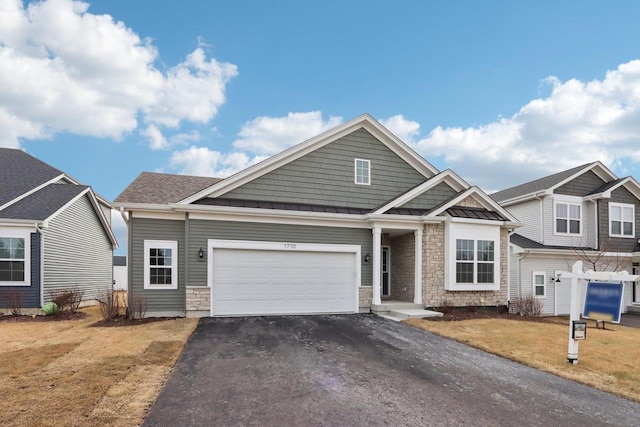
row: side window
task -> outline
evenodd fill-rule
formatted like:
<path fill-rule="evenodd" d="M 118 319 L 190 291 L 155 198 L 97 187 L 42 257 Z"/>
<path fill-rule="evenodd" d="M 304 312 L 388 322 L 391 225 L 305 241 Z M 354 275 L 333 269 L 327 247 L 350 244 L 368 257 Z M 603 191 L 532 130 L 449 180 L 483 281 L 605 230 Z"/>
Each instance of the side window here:
<path fill-rule="evenodd" d="M 577 204 L 565 203 L 556 203 L 554 207 L 555 209 L 555 234 L 581 234 L 581 206 Z"/>
<path fill-rule="evenodd" d="M 177 241 L 166 241 L 146 240 L 144 243 L 144 269 L 144 289 L 177 289 L 178 256 Z"/>
<path fill-rule="evenodd" d="M 370 161 L 363 159 L 355 159 L 354 166 L 354 173 L 355 175 L 354 180 L 355 184 L 366 185 L 370 185 Z"/>
<path fill-rule="evenodd" d="M 534 271 L 533 274 L 533 291 L 534 297 L 538 298 L 542 298 L 546 297 L 546 272 Z"/>
<path fill-rule="evenodd" d="M 4 230 L 0 229 L 0 285 L 17 286 L 30 286 L 30 231 L 18 230 Z"/>
<path fill-rule="evenodd" d="M 635 206 L 631 204 L 609 203 L 609 217 L 610 225 L 609 223 L 610 236 L 615 237 L 622 237 L 633 238 L 635 235 Z"/>

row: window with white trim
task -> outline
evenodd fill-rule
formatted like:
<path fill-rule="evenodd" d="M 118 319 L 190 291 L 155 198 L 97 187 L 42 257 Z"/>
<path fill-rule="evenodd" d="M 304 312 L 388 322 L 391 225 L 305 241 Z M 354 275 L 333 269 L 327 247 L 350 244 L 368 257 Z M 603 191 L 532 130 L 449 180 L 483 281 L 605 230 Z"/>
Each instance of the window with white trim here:
<path fill-rule="evenodd" d="M 6 228 L 0 228 L 0 285 L 7 286 L 30 286 L 30 247 L 31 229 L 26 229 L 18 227 L 8 227 Z"/>
<path fill-rule="evenodd" d="M 557 202 L 554 204 L 555 218 L 555 233 L 558 234 L 581 235 L 581 213 L 582 209 L 580 204 L 563 202 Z"/>
<path fill-rule="evenodd" d="M 609 233 L 611 237 L 618 237 L 633 238 L 635 235 L 635 206 L 632 204 L 609 203 Z"/>
<path fill-rule="evenodd" d="M 533 274 L 533 294 L 535 298 L 546 298 L 546 272 L 534 271 Z"/>
<path fill-rule="evenodd" d="M 354 170 L 355 176 L 354 180 L 355 184 L 366 185 L 370 185 L 370 161 L 363 159 L 355 159 L 354 166 Z"/>
<path fill-rule="evenodd" d="M 500 286 L 499 268 L 500 264 L 500 226 L 452 222 L 446 226 L 446 234 L 447 248 L 445 289 L 450 290 L 470 291 L 477 290 L 499 290 Z"/>
<path fill-rule="evenodd" d="M 178 257 L 177 241 L 144 240 L 144 261 L 145 265 L 144 276 L 144 289 L 177 289 Z"/>

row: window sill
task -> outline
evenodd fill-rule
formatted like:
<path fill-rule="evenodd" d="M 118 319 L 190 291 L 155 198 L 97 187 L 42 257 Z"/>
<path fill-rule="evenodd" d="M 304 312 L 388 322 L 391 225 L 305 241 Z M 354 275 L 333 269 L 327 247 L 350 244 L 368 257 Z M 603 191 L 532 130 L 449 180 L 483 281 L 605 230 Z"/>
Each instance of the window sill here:
<path fill-rule="evenodd" d="M 614 238 L 634 239 L 635 239 L 635 236 L 623 235 L 618 235 L 610 234 L 609 237 Z"/>
<path fill-rule="evenodd" d="M 500 291 L 500 284 L 498 283 L 496 284 L 450 284 L 447 286 L 445 286 L 445 290 L 450 291 Z"/>
<path fill-rule="evenodd" d="M 31 285 L 30 283 L 22 282 L 0 282 L 0 286 L 13 287 L 30 287 Z"/>
<path fill-rule="evenodd" d="M 179 288 L 178 287 L 174 285 L 170 286 L 158 285 L 144 285 L 144 289 L 147 290 L 176 290 Z"/>

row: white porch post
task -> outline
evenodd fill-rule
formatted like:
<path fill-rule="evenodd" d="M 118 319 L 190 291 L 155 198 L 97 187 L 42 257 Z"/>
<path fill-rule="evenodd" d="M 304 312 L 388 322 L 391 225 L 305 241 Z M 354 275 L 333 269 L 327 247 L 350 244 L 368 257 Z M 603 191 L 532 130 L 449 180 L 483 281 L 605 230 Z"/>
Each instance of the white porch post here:
<path fill-rule="evenodd" d="M 414 304 L 423 304 L 422 291 L 422 286 L 423 282 L 422 273 L 422 241 L 423 233 L 422 229 L 414 230 L 415 241 L 414 270 L 415 274 L 414 281 Z"/>
<path fill-rule="evenodd" d="M 372 304 L 377 305 L 381 304 L 381 234 L 381 228 L 375 226 L 372 230 L 373 234 L 373 299 Z"/>

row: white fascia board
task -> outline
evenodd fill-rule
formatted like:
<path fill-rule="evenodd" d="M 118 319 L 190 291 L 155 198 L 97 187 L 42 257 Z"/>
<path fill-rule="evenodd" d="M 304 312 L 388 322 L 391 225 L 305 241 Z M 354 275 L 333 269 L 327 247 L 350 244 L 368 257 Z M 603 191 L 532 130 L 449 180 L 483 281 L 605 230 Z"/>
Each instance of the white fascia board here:
<path fill-rule="evenodd" d="M 119 247 L 117 240 L 109 222 L 99 205 L 103 203 L 98 199 L 98 197 L 89 186 L 89 190 L 87 194 L 96 214 L 97 214 L 100 222 L 112 243 L 113 248 L 116 249 Z M 106 205 L 111 209 L 111 204 Z"/>
<path fill-rule="evenodd" d="M 547 189 L 548 191 L 552 191 L 562 186 L 576 178 L 581 175 L 589 171 L 593 171 L 597 176 L 606 181 L 616 180 L 618 177 L 599 161 L 595 161 L 597 162 L 592 163 L 576 173 L 569 177 L 552 186 Z"/>
<path fill-rule="evenodd" d="M 473 186 L 433 212 L 431 212 L 424 217 L 431 217 L 440 215 L 449 208 L 456 205 L 459 202 L 470 196 L 478 196 L 473 198 L 487 209 L 493 209 L 509 220 L 510 223 L 515 224 L 521 223 L 499 204 L 492 199 L 476 186 Z"/>
<path fill-rule="evenodd" d="M 266 159 L 239 172 L 178 202 L 180 204 L 189 204 L 204 197 L 218 197 L 276 169 L 347 135 L 360 128 L 364 128 L 378 138 L 385 145 L 406 161 L 425 177 L 430 178 L 439 172 L 424 159 L 369 115 L 364 114 Z"/>
<path fill-rule="evenodd" d="M 172 208 L 167 204 L 136 203 L 120 202 L 118 203 L 113 203 L 113 208 L 122 209 L 126 211 L 168 211 L 166 212 L 172 211 Z"/>
<path fill-rule="evenodd" d="M 549 196 L 553 194 L 550 190 L 544 190 L 540 191 L 534 192 L 519 196 L 499 202 L 498 202 L 501 206 L 506 207 L 533 199 L 540 199 Z"/>
<path fill-rule="evenodd" d="M 450 169 L 447 169 L 439 174 L 420 185 L 412 189 L 373 212 L 375 214 L 382 214 L 390 209 L 399 207 L 405 204 L 441 183 L 444 182 L 451 186 L 456 191 L 460 191 L 468 189 L 469 185 Z"/>
<path fill-rule="evenodd" d="M 29 191 L 24 193 L 19 196 L 0 206 L 0 211 L 31 195 L 43 188 L 47 186 L 56 182 L 65 177 L 65 174 L 61 174 L 50 180 L 34 188 Z"/>
<path fill-rule="evenodd" d="M 41 225 L 41 222 L 39 221 L 23 219 L 14 219 L 0 218 L 0 227 L 32 227 Z"/>
<path fill-rule="evenodd" d="M 184 212 L 165 211 L 143 210 L 138 210 L 134 211 L 130 211 L 130 218 L 160 219 L 173 220 L 185 220 L 185 216 Z"/>
<path fill-rule="evenodd" d="M 370 225 L 364 221 L 351 218 L 347 220 L 338 218 L 327 219 L 321 218 L 272 215 L 266 216 L 263 214 L 260 215 L 245 213 L 246 214 L 214 212 L 209 213 L 199 212 L 189 213 L 189 220 L 221 221 L 261 223 L 266 224 L 277 224 L 296 225 L 334 227 L 341 228 L 360 228 L 369 229 Z"/>

